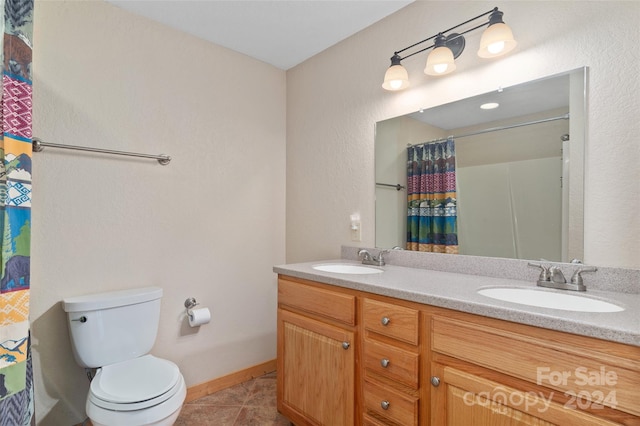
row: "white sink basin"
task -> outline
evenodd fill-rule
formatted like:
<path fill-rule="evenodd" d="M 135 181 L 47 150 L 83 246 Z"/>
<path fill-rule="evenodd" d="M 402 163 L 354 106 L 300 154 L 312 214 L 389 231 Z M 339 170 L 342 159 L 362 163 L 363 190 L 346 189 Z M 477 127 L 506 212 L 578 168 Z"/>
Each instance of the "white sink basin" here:
<path fill-rule="evenodd" d="M 338 263 L 334 264 L 327 264 L 315 265 L 311 268 L 321 271 L 344 274 L 375 274 L 384 272 L 383 270 L 375 267 L 361 265 L 349 264 Z"/>
<path fill-rule="evenodd" d="M 585 312 L 616 312 L 623 311 L 624 308 L 609 302 L 580 295 L 565 293 L 561 293 L 539 289 L 522 288 L 514 287 L 502 287 L 498 288 L 487 288 L 478 290 L 479 294 L 492 298 L 504 301 L 520 304 L 539 307 L 570 311 Z"/>

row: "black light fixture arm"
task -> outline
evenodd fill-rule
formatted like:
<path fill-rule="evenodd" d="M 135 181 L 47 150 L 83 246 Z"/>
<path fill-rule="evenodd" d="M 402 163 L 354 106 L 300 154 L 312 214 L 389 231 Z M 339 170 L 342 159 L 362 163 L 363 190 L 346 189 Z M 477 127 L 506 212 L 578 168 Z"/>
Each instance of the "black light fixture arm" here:
<path fill-rule="evenodd" d="M 391 58 L 391 65 L 385 73 L 382 88 L 391 91 L 402 90 L 410 86 L 408 73 L 401 62 L 406 59 L 429 50 L 424 71 L 427 76 L 442 76 L 453 72 L 456 68 L 455 60 L 462 54 L 466 45 L 465 35 L 473 31 L 484 28 L 476 55 L 481 58 L 494 58 L 505 54 L 513 50 L 517 44 L 510 27 L 502 21 L 503 14 L 496 6 L 494 8 L 425 39 L 394 52 Z"/>
<path fill-rule="evenodd" d="M 417 51 L 401 57 L 398 55 L 401 53 L 412 48 L 435 38 L 476 20 L 487 15 L 492 14 L 497 12 L 501 14 L 498 16 L 499 20 L 495 22 L 501 22 L 502 13 L 495 7 L 488 11 L 457 25 L 430 37 L 413 44 L 398 51 L 395 51 L 392 60 L 395 58 L 399 61 L 406 59 L 410 57 L 428 50 L 435 47 L 435 43 L 430 46 L 424 48 Z M 475 27 L 458 34 L 449 40 L 453 40 L 465 34 L 480 28 L 494 23 L 492 18 L 488 23 L 484 23 Z"/>
<path fill-rule="evenodd" d="M 404 49 L 398 52 L 394 52 L 394 57 L 397 56 L 399 57 L 399 60 L 404 60 L 418 54 L 428 50 L 434 47 L 435 43 L 431 45 L 420 50 L 414 52 L 400 58 L 398 54 L 407 49 Z M 419 43 L 413 45 L 412 47 L 416 45 L 437 37 L 437 35 L 434 36 L 428 39 L 426 39 Z"/>
<path fill-rule="evenodd" d="M 434 39 L 437 35 L 438 34 L 435 35 L 430 37 L 426 39 L 420 41 L 402 49 L 398 51 L 394 52 L 394 56 L 399 54 L 405 51 L 421 44 L 427 41 Z M 426 50 L 434 46 L 430 46 L 421 50 L 403 57 L 400 59 L 404 59 Z"/>

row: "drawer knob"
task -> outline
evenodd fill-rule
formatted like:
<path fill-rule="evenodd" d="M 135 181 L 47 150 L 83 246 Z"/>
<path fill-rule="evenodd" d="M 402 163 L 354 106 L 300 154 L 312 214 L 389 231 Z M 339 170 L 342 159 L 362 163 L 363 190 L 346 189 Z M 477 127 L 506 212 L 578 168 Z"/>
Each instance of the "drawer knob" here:
<path fill-rule="evenodd" d="M 346 350 L 350 348 L 350 343 L 346 341 L 345 341 L 343 342 L 342 343 L 342 348 Z"/>
<path fill-rule="evenodd" d="M 390 322 L 390 318 L 389 318 L 385 316 L 381 319 L 381 323 L 383 326 L 387 326 Z"/>
<path fill-rule="evenodd" d="M 388 410 L 390 406 L 390 402 L 385 400 L 381 402 L 381 408 L 385 410 Z"/>
<path fill-rule="evenodd" d="M 440 383 L 440 379 L 436 376 L 432 376 L 430 380 L 431 384 L 435 387 L 438 387 Z"/>
<path fill-rule="evenodd" d="M 390 360 L 385 358 L 383 358 L 380 363 L 383 368 L 387 368 L 389 366 L 390 362 Z"/>

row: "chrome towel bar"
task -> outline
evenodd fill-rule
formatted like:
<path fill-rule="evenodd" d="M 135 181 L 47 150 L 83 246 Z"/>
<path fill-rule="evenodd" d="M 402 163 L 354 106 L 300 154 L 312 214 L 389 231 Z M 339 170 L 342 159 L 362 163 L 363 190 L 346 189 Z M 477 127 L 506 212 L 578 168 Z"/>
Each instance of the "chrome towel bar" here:
<path fill-rule="evenodd" d="M 155 159 L 162 165 L 167 165 L 171 161 L 171 157 L 164 154 L 156 155 L 136 153 L 104 149 L 71 145 L 67 145 L 45 142 L 35 136 L 32 140 L 33 150 L 35 152 L 39 152 L 43 151 L 44 147 L 48 147 L 64 149 L 76 150 L 92 152 L 136 157 Z"/>

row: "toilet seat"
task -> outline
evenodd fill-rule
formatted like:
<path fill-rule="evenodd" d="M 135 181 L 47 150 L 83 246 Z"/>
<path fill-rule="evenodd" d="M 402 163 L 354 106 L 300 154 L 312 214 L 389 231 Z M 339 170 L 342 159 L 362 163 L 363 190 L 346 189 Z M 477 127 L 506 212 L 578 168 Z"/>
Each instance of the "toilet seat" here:
<path fill-rule="evenodd" d="M 158 358 L 148 354 L 140 357 L 102 367 L 91 382 L 89 396 L 89 401 L 97 406 L 108 410 L 119 411 L 131 411 L 144 409 L 160 404 L 174 396 L 181 389 L 182 377 L 177 366 L 170 361 Z"/>
<path fill-rule="evenodd" d="M 87 398 L 86 405 L 86 414 L 91 419 L 91 423 L 96 426 L 173 426 L 179 415 L 186 396 L 186 386 L 184 380 L 181 375 L 179 386 L 177 392 L 170 398 L 156 405 L 143 409 L 128 411 L 120 411 L 103 408 L 95 404 L 91 401 L 91 397 Z"/>

